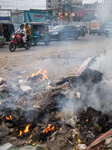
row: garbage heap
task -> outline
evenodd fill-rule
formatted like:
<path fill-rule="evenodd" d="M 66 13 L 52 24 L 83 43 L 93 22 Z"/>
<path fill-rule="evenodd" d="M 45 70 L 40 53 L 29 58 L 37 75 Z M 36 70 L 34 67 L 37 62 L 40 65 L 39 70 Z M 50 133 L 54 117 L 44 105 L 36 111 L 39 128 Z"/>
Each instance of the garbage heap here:
<path fill-rule="evenodd" d="M 86 68 L 80 76 L 72 76 L 64 78 L 59 81 L 55 83 L 48 79 L 42 80 L 42 75 L 38 75 L 38 78 L 34 76 L 27 79 L 26 81 L 21 79 L 17 79 L 9 84 L 2 78 L 0 81 L 0 118 L 0 146 L 8 142 L 12 143 L 12 148 L 16 148 L 25 145 L 33 145 L 40 144 L 41 146 L 44 144 L 46 145 L 44 149 L 48 150 L 66 150 L 85 149 L 94 141 L 100 136 L 104 133 L 108 131 L 112 128 L 112 117 L 110 109 L 107 107 L 109 103 L 108 99 L 104 99 L 110 94 L 108 92 L 104 92 L 105 87 L 107 87 L 108 79 L 100 72 Z M 103 142 L 103 147 L 101 146 L 102 149 L 108 146 L 111 148 L 111 141 L 107 143 L 105 137 L 106 146 Z M 96 94 L 99 101 L 97 104 L 95 98 Z M 99 105 L 97 110 L 94 104 Z"/>

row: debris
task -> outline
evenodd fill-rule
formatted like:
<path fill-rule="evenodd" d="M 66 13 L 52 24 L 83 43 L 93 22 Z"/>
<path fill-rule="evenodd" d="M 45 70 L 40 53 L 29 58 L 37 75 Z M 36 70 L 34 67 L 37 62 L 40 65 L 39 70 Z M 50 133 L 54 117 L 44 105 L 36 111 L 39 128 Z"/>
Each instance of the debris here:
<path fill-rule="evenodd" d="M 19 82 L 20 86 L 27 86 L 28 85 L 28 81 L 20 79 Z"/>
<path fill-rule="evenodd" d="M 92 149 L 93 150 L 97 150 L 95 149 L 99 148 L 102 144 L 103 146 L 106 140 L 107 139 L 112 136 L 112 130 L 110 130 L 104 134 L 97 139 L 91 144 L 90 145 L 87 149 L 88 150 Z M 106 142 L 109 143 L 109 142 L 110 141 Z"/>
<path fill-rule="evenodd" d="M 21 150 L 33 150 L 34 146 L 28 145 L 29 146 L 23 146 L 25 147 L 18 149 Z"/>
<path fill-rule="evenodd" d="M 0 77 L 0 85 L 1 85 L 7 81 L 2 77 Z"/>
<path fill-rule="evenodd" d="M 48 150 L 47 146 L 44 144 L 45 145 L 41 145 L 37 144 L 32 150 Z"/>
<path fill-rule="evenodd" d="M 112 137 L 108 137 L 110 138 L 107 138 L 104 144 L 105 145 L 108 147 L 111 147 L 112 145 Z"/>
<path fill-rule="evenodd" d="M 7 87 L 7 86 L 4 82 L 1 86 L 0 84 L 0 92 L 4 91 Z"/>
<path fill-rule="evenodd" d="M 13 137 L 9 138 L 10 143 L 12 141 L 14 141 L 18 139 L 16 137 Z"/>
<path fill-rule="evenodd" d="M 31 90 L 31 87 L 29 86 L 20 86 L 21 89 L 25 92 Z"/>
<path fill-rule="evenodd" d="M 9 134 L 9 130 L 10 131 L 8 127 L 4 125 L 3 125 L 1 126 L 0 127 L 0 138 L 2 138 Z"/>
<path fill-rule="evenodd" d="M 87 147 L 86 144 L 78 144 L 79 150 L 86 150 Z"/>
<path fill-rule="evenodd" d="M 77 98 L 81 98 L 81 94 L 78 92 L 76 92 L 75 95 Z"/>
<path fill-rule="evenodd" d="M 0 146 L 0 150 L 5 150 L 9 149 L 12 145 L 12 144 L 8 142 L 9 143 L 3 144 L 5 145 Z"/>
<path fill-rule="evenodd" d="M 26 72 L 27 71 L 23 71 L 21 72 L 22 74 Z"/>

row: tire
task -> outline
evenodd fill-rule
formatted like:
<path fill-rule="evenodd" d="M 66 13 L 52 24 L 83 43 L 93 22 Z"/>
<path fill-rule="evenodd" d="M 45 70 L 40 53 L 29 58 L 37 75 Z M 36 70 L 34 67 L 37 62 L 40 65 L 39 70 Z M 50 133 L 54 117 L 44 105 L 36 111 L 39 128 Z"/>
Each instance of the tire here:
<path fill-rule="evenodd" d="M 38 43 L 34 43 L 35 47 L 37 44 Z"/>
<path fill-rule="evenodd" d="M 16 50 L 16 44 L 12 43 L 10 43 L 9 45 L 9 49 L 12 53 L 13 52 Z"/>
<path fill-rule="evenodd" d="M 99 31 L 98 33 L 99 37 L 101 34 Z"/>
<path fill-rule="evenodd" d="M 3 44 L 1 44 L 0 47 L 1 49 L 3 46 Z"/>
<path fill-rule="evenodd" d="M 27 50 L 29 50 L 31 46 L 31 43 L 27 43 L 27 46 L 24 48 Z"/>
<path fill-rule="evenodd" d="M 110 34 L 106 33 L 106 37 L 109 37 L 109 35 Z"/>
<path fill-rule="evenodd" d="M 61 35 L 59 35 L 58 40 L 60 41 L 64 40 L 63 36 Z"/>
<path fill-rule="evenodd" d="M 49 45 L 49 41 L 46 41 L 45 44 L 48 45 Z"/>
<path fill-rule="evenodd" d="M 74 38 L 74 40 L 77 40 L 78 39 L 78 35 L 75 35 Z"/>

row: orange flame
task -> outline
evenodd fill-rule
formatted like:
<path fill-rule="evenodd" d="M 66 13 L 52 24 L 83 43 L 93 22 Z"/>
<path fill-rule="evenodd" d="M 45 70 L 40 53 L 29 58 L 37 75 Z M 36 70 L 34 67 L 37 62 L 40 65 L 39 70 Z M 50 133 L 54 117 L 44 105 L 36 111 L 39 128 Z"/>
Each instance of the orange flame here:
<path fill-rule="evenodd" d="M 24 130 L 24 134 L 25 133 L 29 132 L 29 127 L 32 125 L 30 124 L 26 126 Z"/>
<path fill-rule="evenodd" d="M 90 119 L 86 119 L 87 123 L 89 120 Z"/>
<path fill-rule="evenodd" d="M 17 136 L 21 136 L 22 135 L 22 131 L 19 131 L 19 135 Z"/>
<path fill-rule="evenodd" d="M 25 133 L 29 132 L 29 127 L 32 125 L 30 124 L 26 126 L 24 130 L 24 134 Z M 19 131 L 19 135 L 17 136 L 21 136 L 22 135 L 22 131 Z"/>
<path fill-rule="evenodd" d="M 51 125 L 49 123 L 47 128 L 43 130 L 43 134 L 45 131 L 46 133 L 50 131 L 54 130 L 55 126 L 51 127 Z"/>
<path fill-rule="evenodd" d="M 11 115 L 9 116 L 11 117 L 7 117 L 6 115 L 6 119 L 8 120 L 12 120 L 13 119 Z"/>
<path fill-rule="evenodd" d="M 43 76 L 42 75 L 42 80 L 48 79 L 47 70 L 44 70 L 40 69 L 36 74 L 32 74 L 32 77 L 39 75 L 37 74 L 42 74 Z"/>

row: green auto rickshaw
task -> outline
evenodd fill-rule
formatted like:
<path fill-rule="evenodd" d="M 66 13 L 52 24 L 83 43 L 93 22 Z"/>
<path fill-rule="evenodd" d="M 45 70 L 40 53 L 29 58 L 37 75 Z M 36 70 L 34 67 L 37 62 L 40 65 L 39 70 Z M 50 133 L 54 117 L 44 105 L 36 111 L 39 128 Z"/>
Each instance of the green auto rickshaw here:
<path fill-rule="evenodd" d="M 2 26 L 3 26 L 4 32 L 3 33 L 4 33 L 4 36 L 6 39 L 7 42 L 9 42 L 11 40 L 11 35 L 12 35 L 12 33 L 14 33 L 14 25 L 12 23 L 9 22 L 1 22 Z M 5 31 L 7 31 L 7 34 L 5 34 Z M 6 29 L 6 30 L 5 30 Z M 7 35 L 7 36 L 6 35 Z"/>
<path fill-rule="evenodd" d="M 0 24 L 0 47 L 4 47 L 2 46 L 6 44 L 6 41 L 4 37 L 3 31 L 3 27 L 1 23 Z"/>
<path fill-rule="evenodd" d="M 29 22 L 28 25 L 30 26 L 31 32 L 31 37 L 30 35 L 31 43 L 34 43 L 32 44 L 37 45 L 38 42 L 43 42 L 47 45 L 49 45 L 50 39 L 49 31 L 48 24 L 43 22 Z"/>

